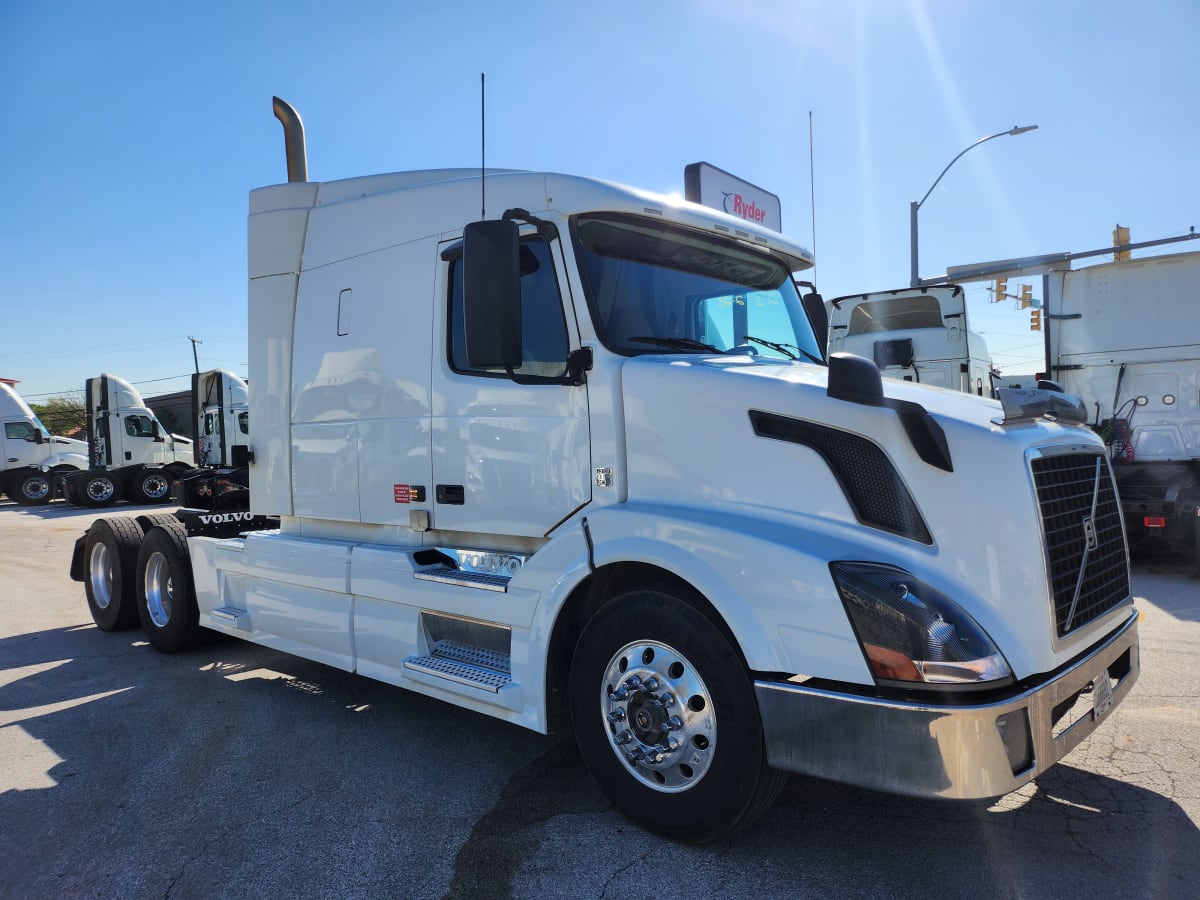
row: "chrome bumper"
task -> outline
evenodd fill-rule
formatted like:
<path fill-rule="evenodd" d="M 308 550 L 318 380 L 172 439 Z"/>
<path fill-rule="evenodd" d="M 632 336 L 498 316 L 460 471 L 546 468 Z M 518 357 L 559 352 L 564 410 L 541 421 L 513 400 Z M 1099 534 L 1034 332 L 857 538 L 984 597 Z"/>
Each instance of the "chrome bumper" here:
<path fill-rule="evenodd" d="M 1074 721 L 1069 714 L 1054 722 L 1055 709 L 1089 688 L 1106 672 L 1112 691 L 1112 708 L 1121 702 L 1136 681 L 1140 668 L 1137 623 L 1139 613 L 1134 609 L 1126 622 L 1092 653 L 1039 686 L 1004 700 L 979 705 L 945 706 L 874 699 L 809 688 L 801 684 L 759 680 L 755 682 L 770 765 L 781 769 L 878 790 L 916 796 L 964 799 L 997 797 L 1021 787 L 1064 757 L 1096 728 L 1108 712 L 1095 710 L 1089 692 L 1078 702 L 1085 710 Z"/>

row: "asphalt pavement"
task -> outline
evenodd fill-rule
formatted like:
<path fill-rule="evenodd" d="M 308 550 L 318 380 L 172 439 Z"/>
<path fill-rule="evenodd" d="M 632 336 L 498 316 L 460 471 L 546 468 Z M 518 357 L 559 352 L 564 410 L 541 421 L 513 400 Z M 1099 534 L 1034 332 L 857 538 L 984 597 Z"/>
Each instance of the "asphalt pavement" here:
<path fill-rule="evenodd" d="M 1200 586 L 1187 561 L 1163 559 L 1135 564 L 1134 585 L 1141 618 L 1142 677 L 1126 702 L 1078 749 L 1036 782 L 993 803 L 918 801 L 792 776 L 779 802 L 758 825 L 711 846 L 686 847 L 646 834 L 615 813 L 592 782 L 569 735 L 543 736 L 418 695 L 233 639 L 219 638 L 175 657 L 154 652 L 138 631 L 103 633 L 91 623 L 82 586 L 67 577 L 71 546 L 98 513 L 62 506 L 23 508 L 2 499 L 0 522 L 0 897 L 195 898 L 413 898 L 984 897 L 1023 898 L 1200 897 Z"/>

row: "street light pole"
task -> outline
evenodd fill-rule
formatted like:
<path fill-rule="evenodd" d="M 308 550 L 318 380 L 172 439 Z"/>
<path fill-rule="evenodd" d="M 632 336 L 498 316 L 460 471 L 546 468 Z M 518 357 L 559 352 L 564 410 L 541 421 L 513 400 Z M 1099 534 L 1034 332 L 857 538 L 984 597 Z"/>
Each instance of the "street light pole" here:
<path fill-rule="evenodd" d="M 920 208 L 946 173 L 965 153 L 981 144 L 999 137 L 1022 134 L 1037 129 L 1037 124 L 1027 126 L 1016 126 L 1011 129 L 993 134 L 980 139 L 966 147 L 950 161 L 935 180 L 920 201 L 911 201 L 910 206 L 910 251 L 911 273 L 910 287 L 918 287 L 922 284 L 919 276 L 918 253 L 918 212 Z"/>

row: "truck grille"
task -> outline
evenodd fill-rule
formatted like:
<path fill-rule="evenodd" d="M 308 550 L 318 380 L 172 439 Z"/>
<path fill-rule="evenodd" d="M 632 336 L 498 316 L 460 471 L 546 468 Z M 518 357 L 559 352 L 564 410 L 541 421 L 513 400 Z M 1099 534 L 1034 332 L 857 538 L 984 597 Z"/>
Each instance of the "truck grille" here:
<path fill-rule="evenodd" d="M 1103 454 L 1069 453 L 1032 459 L 1032 468 L 1043 526 L 1058 636 L 1063 637 L 1126 601 L 1130 595 L 1129 571 L 1119 503 L 1107 458 Z"/>

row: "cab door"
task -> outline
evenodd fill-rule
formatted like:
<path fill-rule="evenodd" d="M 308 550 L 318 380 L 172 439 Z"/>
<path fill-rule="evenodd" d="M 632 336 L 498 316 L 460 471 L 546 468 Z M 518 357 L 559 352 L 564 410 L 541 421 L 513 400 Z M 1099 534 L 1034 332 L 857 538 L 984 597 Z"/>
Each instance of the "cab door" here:
<path fill-rule="evenodd" d="M 433 528 L 467 533 L 541 537 L 592 498 L 587 386 L 567 384 L 567 359 L 580 342 L 568 297 L 558 238 L 548 241 L 531 234 L 521 239 L 522 364 L 512 372 L 469 365 L 463 336 L 462 243 L 456 240 L 442 245 L 436 292 L 440 350 L 435 350 L 433 368 Z"/>
<path fill-rule="evenodd" d="M 43 450 L 43 444 L 38 441 L 39 430 L 31 423 L 23 419 L 3 422 L 3 432 L 0 438 L 0 450 L 3 454 L 4 466 L 0 468 L 16 468 L 38 465 L 46 454 Z"/>

